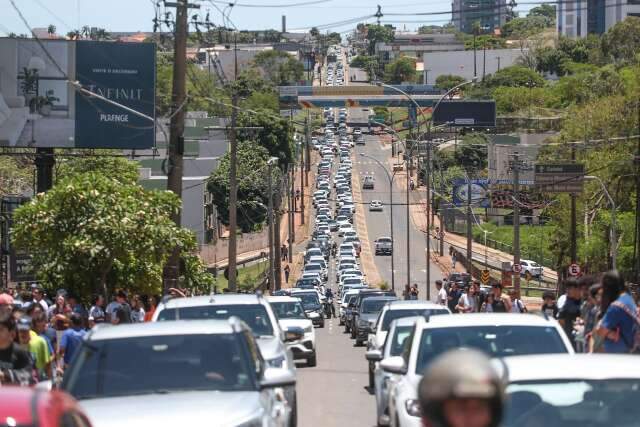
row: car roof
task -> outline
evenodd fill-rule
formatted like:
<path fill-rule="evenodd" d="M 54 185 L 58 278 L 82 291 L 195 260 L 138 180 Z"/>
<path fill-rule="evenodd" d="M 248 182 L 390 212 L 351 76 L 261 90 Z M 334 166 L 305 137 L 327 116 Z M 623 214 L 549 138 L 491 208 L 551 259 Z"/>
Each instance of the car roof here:
<path fill-rule="evenodd" d="M 267 299 L 270 303 L 274 303 L 293 302 L 299 302 L 300 300 L 301 299 L 289 296 L 268 296 Z"/>
<path fill-rule="evenodd" d="M 429 322 L 425 324 L 425 328 L 463 327 L 468 326 L 529 326 L 546 327 L 556 325 L 555 321 L 536 314 L 508 313 L 470 313 L 460 316 L 431 316 Z"/>
<path fill-rule="evenodd" d="M 366 298 L 365 300 L 369 302 L 370 301 L 392 301 L 396 299 L 396 297 L 390 296 L 376 296 L 374 297 Z"/>
<path fill-rule="evenodd" d="M 631 378 L 640 379 L 640 365 L 637 361 L 637 356 L 632 355 L 596 354 L 546 354 L 542 355 L 510 356 L 494 361 L 494 365 L 500 371 L 502 376 L 506 376 L 509 382 L 544 380 L 567 380 L 576 379 L 595 380 Z"/>
<path fill-rule="evenodd" d="M 145 337 L 179 335 L 229 334 L 234 333 L 234 328 L 231 321 L 227 320 L 177 320 L 173 321 L 166 321 L 125 324 L 114 326 L 107 324 L 101 324 L 90 332 L 87 339 L 91 341 L 118 339 L 137 337 Z"/>
<path fill-rule="evenodd" d="M 428 301 L 412 300 L 395 300 L 388 305 L 388 310 L 409 310 L 417 308 L 432 309 L 437 309 L 448 310 L 445 306 Z"/>
<path fill-rule="evenodd" d="M 394 325 L 397 326 L 413 326 L 416 322 L 416 321 L 420 319 L 424 319 L 424 317 L 420 316 L 410 316 L 408 317 L 404 317 L 398 318 L 393 320 L 390 325 L 390 330 Z"/>
<path fill-rule="evenodd" d="M 185 298 L 173 298 L 163 302 L 162 304 L 164 309 L 188 307 L 193 307 L 209 305 L 213 305 L 260 304 L 263 300 L 255 294 L 217 294 L 213 295 L 189 297 Z"/>

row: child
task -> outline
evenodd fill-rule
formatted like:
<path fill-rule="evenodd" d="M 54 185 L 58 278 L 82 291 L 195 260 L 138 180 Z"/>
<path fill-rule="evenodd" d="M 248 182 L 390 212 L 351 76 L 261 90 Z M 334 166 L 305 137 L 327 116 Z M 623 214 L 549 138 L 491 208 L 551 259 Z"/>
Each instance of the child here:
<path fill-rule="evenodd" d="M 543 294 L 543 303 L 541 307 L 541 311 L 545 313 L 551 317 L 556 318 L 558 314 L 558 307 L 555 301 L 555 296 L 553 292 L 549 291 L 545 291 Z"/>

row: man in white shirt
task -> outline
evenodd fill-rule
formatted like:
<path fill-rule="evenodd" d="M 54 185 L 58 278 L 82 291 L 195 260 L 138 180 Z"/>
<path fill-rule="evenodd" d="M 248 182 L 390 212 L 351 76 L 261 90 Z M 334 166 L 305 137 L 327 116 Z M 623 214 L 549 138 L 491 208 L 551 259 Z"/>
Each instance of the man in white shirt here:
<path fill-rule="evenodd" d="M 447 293 L 443 286 L 443 284 L 441 280 L 437 280 L 435 281 L 436 291 L 433 301 L 431 302 L 445 306 L 447 305 Z"/>
<path fill-rule="evenodd" d="M 47 303 L 44 299 L 44 293 L 42 289 L 36 285 L 32 287 L 32 293 L 33 301 L 41 306 L 44 312 L 46 313 L 48 309 L 48 305 Z"/>

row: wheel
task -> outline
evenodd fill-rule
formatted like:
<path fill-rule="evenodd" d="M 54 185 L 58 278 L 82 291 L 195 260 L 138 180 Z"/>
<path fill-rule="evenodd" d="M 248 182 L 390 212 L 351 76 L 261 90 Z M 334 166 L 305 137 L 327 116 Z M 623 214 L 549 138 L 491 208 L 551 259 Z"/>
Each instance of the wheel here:
<path fill-rule="evenodd" d="M 316 367 L 317 365 L 317 354 L 314 352 L 313 356 L 309 357 L 307 360 L 307 366 L 310 367 Z"/>
<path fill-rule="evenodd" d="M 325 325 L 324 318 L 321 322 L 319 327 L 322 328 L 324 328 Z"/>
<path fill-rule="evenodd" d="M 292 407 L 292 411 L 289 426 L 292 427 L 297 427 L 297 395 L 294 395 L 294 397 Z"/>
<path fill-rule="evenodd" d="M 347 323 L 345 323 L 344 333 L 349 333 L 350 331 L 349 327 Z"/>
<path fill-rule="evenodd" d="M 374 377 L 374 373 L 373 368 L 371 363 L 369 363 L 368 375 L 369 381 L 369 387 L 372 391 L 374 389 L 375 385 Z"/>
<path fill-rule="evenodd" d="M 351 328 L 351 339 L 356 339 L 357 336 L 357 332 L 355 328 Z"/>

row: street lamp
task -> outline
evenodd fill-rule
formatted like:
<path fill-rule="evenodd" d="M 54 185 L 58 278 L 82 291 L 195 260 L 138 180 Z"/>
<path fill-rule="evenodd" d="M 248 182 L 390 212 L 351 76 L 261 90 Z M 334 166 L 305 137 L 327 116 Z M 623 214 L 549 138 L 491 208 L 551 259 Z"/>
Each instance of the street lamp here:
<path fill-rule="evenodd" d="M 272 171 L 273 165 L 277 163 L 279 159 L 276 157 L 272 157 L 267 160 L 268 172 L 268 221 L 269 225 L 268 230 L 269 258 L 269 287 L 273 292 L 275 289 L 275 265 L 274 234 L 273 199 Z"/>
<path fill-rule="evenodd" d="M 364 153 L 359 153 L 363 157 L 368 158 L 376 162 L 384 171 L 386 175 L 389 182 L 389 195 L 390 217 L 390 226 L 391 248 L 391 287 L 395 292 L 395 275 L 394 260 L 395 252 L 394 247 L 395 239 L 394 241 L 393 212 L 393 181 L 396 175 L 395 171 L 391 175 L 385 166 L 377 159 L 371 156 Z"/>
<path fill-rule="evenodd" d="M 600 185 L 611 206 L 611 214 L 610 243 L 610 250 L 612 266 L 612 270 L 616 270 L 617 252 L 617 243 L 616 220 L 616 216 L 617 208 L 614 200 L 611 196 L 603 181 L 597 176 L 587 175 L 589 176 L 584 176 L 584 180 L 593 180 L 597 181 Z"/>

